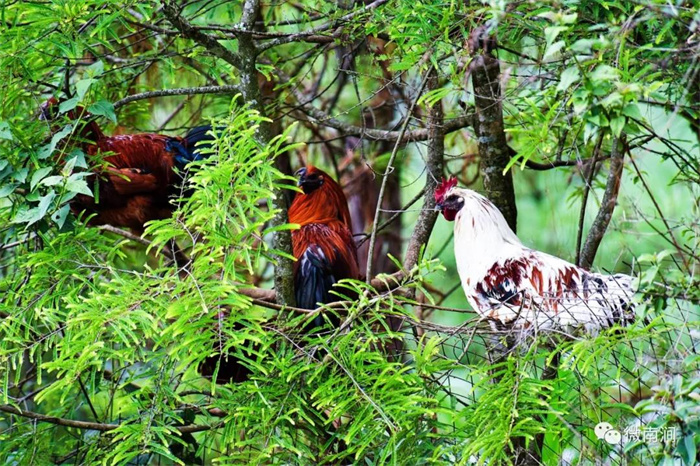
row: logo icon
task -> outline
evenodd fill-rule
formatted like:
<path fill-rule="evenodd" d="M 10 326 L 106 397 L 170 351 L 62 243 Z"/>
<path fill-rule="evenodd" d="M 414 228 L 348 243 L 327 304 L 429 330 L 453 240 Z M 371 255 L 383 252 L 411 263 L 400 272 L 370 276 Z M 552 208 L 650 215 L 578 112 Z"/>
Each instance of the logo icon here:
<path fill-rule="evenodd" d="M 614 429 L 610 423 L 605 422 L 601 422 L 595 426 L 594 431 L 596 437 L 600 440 L 604 440 L 608 443 L 612 445 L 616 445 L 620 443 L 622 439 L 622 434 L 618 430 Z"/>

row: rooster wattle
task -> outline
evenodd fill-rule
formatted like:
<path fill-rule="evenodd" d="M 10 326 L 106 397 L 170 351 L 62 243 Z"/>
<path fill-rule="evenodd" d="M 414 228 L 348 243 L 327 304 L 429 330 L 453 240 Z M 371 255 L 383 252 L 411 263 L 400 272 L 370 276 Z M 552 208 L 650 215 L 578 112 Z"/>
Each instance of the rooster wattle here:
<path fill-rule="evenodd" d="M 551 255 L 525 247 L 508 225 L 504 217 L 495 205 L 486 198 L 474 191 L 457 187 L 457 180 L 453 178 L 442 182 L 434 194 L 438 207 L 448 221 L 454 221 L 454 247 L 456 263 L 464 292 L 473 309 L 481 316 L 497 323 L 524 329 L 557 329 L 583 327 L 589 331 L 631 322 L 634 317 L 632 301 L 634 278 L 625 274 L 605 275 L 591 272 Z"/>

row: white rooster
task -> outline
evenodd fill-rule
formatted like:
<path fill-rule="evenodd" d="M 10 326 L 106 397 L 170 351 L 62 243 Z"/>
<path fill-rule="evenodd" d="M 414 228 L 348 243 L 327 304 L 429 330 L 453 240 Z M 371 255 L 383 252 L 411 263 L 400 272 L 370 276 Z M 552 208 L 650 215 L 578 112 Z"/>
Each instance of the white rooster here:
<path fill-rule="evenodd" d="M 464 292 L 471 305 L 481 317 L 512 327 L 526 329 L 558 329 L 584 327 L 589 332 L 633 321 L 634 315 L 631 300 L 634 293 L 633 277 L 622 274 L 609 276 L 590 272 L 556 257 L 525 247 L 511 229 L 497 207 L 485 197 L 471 190 L 456 187 L 457 181 L 454 177 L 443 181 L 434 194 L 438 207 L 448 221 L 454 221 L 454 243 L 456 263 Z"/>

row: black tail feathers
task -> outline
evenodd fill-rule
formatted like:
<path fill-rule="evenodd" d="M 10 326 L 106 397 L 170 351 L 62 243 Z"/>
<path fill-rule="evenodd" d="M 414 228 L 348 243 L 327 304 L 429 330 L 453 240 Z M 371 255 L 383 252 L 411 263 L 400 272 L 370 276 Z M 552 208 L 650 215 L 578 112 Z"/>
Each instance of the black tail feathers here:
<path fill-rule="evenodd" d="M 214 128 L 210 125 L 204 125 L 190 129 L 183 139 L 171 139 L 166 146 L 166 150 L 175 153 L 176 168 L 182 172 L 190 162 L 200 160 L 208 155 L 201 153 L 201 149 L 211 147 L 211 143 L 215 140 L 212 131 L 216 131 L 220 128 Z"/>

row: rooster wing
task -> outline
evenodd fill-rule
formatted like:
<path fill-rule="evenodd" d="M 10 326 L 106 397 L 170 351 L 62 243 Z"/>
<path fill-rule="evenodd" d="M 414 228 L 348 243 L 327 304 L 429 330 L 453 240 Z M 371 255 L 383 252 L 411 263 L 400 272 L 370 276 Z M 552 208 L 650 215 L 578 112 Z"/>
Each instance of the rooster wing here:
<path fill-rule="evenodd" d="M 515 323 L 522 326 L 535 326 L 539 328 L 558 328 L 583 326 L 589 329 L 609 327 L 616 323 L 625 323 L 633 320 L 631 301 L 633 293 L 633 277 L 621 274 L 609 276 L 590 272 L 546 253 L 524 248 L 519 254 L 501 258 L 490 267 L 481 279 L 468 289 L 470 301 L 480 314 L 504 323 Z"/>

